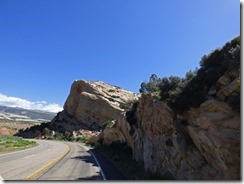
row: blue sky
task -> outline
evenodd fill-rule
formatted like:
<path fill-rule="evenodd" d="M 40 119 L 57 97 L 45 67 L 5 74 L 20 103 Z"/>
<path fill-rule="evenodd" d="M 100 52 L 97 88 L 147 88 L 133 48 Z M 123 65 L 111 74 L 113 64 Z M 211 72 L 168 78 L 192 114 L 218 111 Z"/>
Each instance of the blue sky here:
<path fill-rule="evenodd" d="M 199 66 L 199 62 L 202 56 L 223 45 L 228 41 L 240 34 L 240 1 L 233 0 L 102 0 L 0 0 L 0 60 L 1 64 L 0 83 L 0 97 L 5 98 L 2 102 L 8 104 L 8 98 L 17 98 L 45 107 L 49 105 L 62 106 L 67 98 L 72 82 L 77 79 L 94 80 L 100 80 L 110 84 L 116 85 L 131 91 L 138 92 L 142 81 L 148 81 L 150 75 L 154 73 L 161 77 L 175 75 L 182 77 L 186 72 Z"/>

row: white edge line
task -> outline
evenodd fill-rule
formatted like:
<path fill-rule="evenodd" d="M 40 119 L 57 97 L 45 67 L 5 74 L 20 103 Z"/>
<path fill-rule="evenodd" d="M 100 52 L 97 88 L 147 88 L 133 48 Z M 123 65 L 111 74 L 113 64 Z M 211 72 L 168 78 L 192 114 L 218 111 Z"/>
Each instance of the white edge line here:
<path fill-rule="evenodd" d="M 90 154 L 91 153 L 95 160 L 100 169 L 100 170 L 103 180 L 106 180 L 106 178 L 102 169 L 97 159 L 93 153 L 89 150 Z"/>
<path fill-rule="evenodd" d="M 91 152 L 93 151 L 89 151 L 91 150 L 86 147 L 87 146 L 81 145 L 90 153 L 92 153 L 90 154 L 94 157 L 95 161 L 100 169 L 101 177 L 102 175 L 103 180 L 106 180 L 106 178 L 100 164 L 99 163 L 97 159 L 93 153 Z"/>
<path fill-rule="evenodd" d="M 24 157 L 25 159 L 35 156 L 37 154 L 32 154 L 34 155 L 29 155 L 31 156 Z"/>
<path fill-rule="evenodd" d="M 3 181 L 4 181 L 4 180 L 0 174 L 0 180 Z"/>

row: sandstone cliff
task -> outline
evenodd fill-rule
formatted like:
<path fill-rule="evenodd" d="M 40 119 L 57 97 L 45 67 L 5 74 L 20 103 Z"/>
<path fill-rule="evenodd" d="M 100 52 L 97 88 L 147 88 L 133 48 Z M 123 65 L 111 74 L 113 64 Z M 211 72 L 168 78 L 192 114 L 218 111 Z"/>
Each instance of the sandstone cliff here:
<path fill-rule="evenodd" d="M 92 82 L 82 80 L 78 81 L 75 81 L 72 85 L 70 93 L 65 103 L 64 107 L 64 111 L 73 116 L 81 123 L 88 127 L 95 129 L 99 129 L 99 128 L 105 121 L 110 120 L 116 120 L 116 118 L 120 116 L 122 111 L 124 111 L 122 107 L 127 104 L 131 103 L 138 98 L 136 94 L 125 90 L 121 88 L 109 85 L 103 82 Z"/>

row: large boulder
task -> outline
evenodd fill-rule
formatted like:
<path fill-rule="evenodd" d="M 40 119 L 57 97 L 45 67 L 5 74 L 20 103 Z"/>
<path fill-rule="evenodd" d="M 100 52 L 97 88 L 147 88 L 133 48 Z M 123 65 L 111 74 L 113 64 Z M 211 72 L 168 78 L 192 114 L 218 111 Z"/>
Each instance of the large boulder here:
<path fill-rule="evenodd" d="M 124 111 L 123 106 L 137 100 L 138 99 L 138 95 L 132 92 L 127 91 L 119 87 L 113 86 L 100 81 L 96 82 L 92 82 L 83 80 L 79 80 L 74 82 L 71 87 L 70 93 L 64 105 L 64 111 L 70 115 L 74 116 L 76 120 L 87 127 L 91 129 L 99 130 L 103 124 L 105 122 L 109 120 L 114 120 L 121 119 L 122 114 Z"/>

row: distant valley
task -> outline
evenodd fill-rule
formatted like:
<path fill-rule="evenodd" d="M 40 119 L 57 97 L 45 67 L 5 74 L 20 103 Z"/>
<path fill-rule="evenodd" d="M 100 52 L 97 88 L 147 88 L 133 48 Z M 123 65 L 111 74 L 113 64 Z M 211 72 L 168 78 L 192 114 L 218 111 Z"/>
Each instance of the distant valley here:
<path fill-rule="evenodd" d="M 42 122 L 51 121 L 54 117 L 56 114 L 54 113 L 42 111 L 36 110 L 30 110 L 16 107 L 0 106 L 0 122 L 5 121 L 9 121 L 28 122 L 38 123 Z"/>
<path fill-rule="evenodd" d="M 14 134 L 21 129 L 25 129 L 30 127 L 34 125 L 40 124 L 44 122 L 48 122 L 52 120 L 55 116 L 56 114 L 54 113 L 36 110 L 32 110 L 15 107 L 1 106 L 0 107 L 0 135 L 10 135 Z"/>

